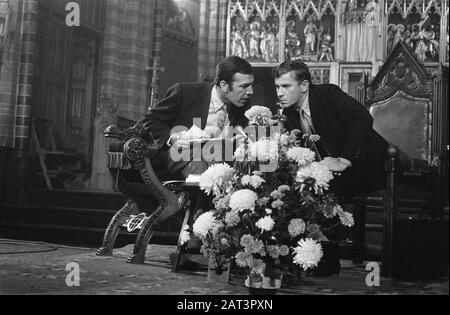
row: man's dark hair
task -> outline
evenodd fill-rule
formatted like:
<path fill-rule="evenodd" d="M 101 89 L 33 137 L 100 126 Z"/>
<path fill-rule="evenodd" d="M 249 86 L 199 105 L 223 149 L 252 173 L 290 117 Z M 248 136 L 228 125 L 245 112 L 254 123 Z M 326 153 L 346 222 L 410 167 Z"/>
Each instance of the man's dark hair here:
<path fill-rule="evenodd" d="M 253 74 L 253 70 L 251 65 L 245 60 L 237 56 L 229 56 L 220 61 L 216 67 L 216 71 L 214 84 L 219 85 L 221 81 L 226 81 L 231 87 L 233 77 L 236 73 L 245 74 L 249 74 L 247 75 Z"/>
<path fill-rule="evenodd" d="M 311 75 L 308 66 L 303 62 L 296 60 L 290 60 L 284 62 L 280 65 L 272 69 L 272 76 L 276 79 L 287 73 L 294 71 L 296 80 L 300 83 L 301 83 L 306 80 L 311 84 L 312 84 Z"/>

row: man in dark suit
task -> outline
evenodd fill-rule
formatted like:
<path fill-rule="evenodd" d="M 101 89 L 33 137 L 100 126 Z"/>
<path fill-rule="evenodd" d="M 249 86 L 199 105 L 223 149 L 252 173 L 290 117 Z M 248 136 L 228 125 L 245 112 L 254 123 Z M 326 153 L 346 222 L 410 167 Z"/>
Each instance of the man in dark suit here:
<path fill-rule="evenodd" d="M 273 69 L 278 99 L 286 119 L 284 127 L 290 131 L 296 129 L 301 130 L 304 135 L 316 135 L 320 140 L 309 143 L 319 156 L 323 163 L 335 174 L 335 178 L 330 182 L 330 191 L 339 196 L 351 196 L 367 192 L 374 188 L 383 186 L 385 182 L 384 162 L 386 158 L 388 143 L 372 128 L 373 119 L 368 111 L 357 101 L 342 91 L 338 86 L 330 84 L 312 85 L 311 76 L 307 65 L 299 61 L 288 61 Z M 339 239 L 338 231 L 333 228 L 340 219 L 332 219 L 322 223 L 324 233 L 330 241 L 323 244 L 324 256 L 317 268 L 313 271 L 313 275 L 320 276 L 329 276 L 340 272 L 340 265 L 338 253 Z"/>
<path fill-rule="evenodd" d="M 324 164 L 337 175 L 331 183 L 330 189 L 336 194 L 342 196 L 353 195 L 366 192 L 374 188 L 381 187 L 385 184 L 384 165 L 388 144 L 372 127 L 373 119 L 369 112 L 357 101 L 341 90 L 338 86 L 332 84 L 312 85 L 311 76 L 307 65 L 299 61 L 287 61 L 273 69 L 273 74 L 279 102 L 287 119 L 284 127 L 290 131 L 296 129 L 300 130 L 304 133 L 318 135 L 321 139 L 315 143 L 318 153 Z"/>
<path fill-rule="evenodd" d="M 195 125 L 211 137 L 221 137 L 224 130 L 239 126 L 245 128 L 248 122 L 244 114 L 249 107 L 248 103 L 253 93 L 252 85 L 254 80 L 252 67 L 248 62 L 238 56 L 230 56 L 219 62 L 216 68 L 216 75 L 214 83 L 179 83 L 169 88 L 164 98 L 148 111 L 144 118 L 144 127 L 154 141 L 159 145 L 162 154 L 166 154 L 166 170 L 172 174 L 178 174 L 185 178 L 190 174 L 202 174 L 207 168 L 209 164 L 204 161 L 181 161 L 173 158 L 179 150 L 190 146 L 189 138 L 185 136 L 188 129 Z"/>

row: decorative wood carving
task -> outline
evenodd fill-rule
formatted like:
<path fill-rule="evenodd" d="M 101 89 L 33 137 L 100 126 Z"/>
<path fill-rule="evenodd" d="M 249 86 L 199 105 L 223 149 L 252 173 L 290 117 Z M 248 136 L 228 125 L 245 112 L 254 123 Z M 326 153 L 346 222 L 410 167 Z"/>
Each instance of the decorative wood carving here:
<path fill-rule="evenodd" d="M 371 103 L 374 103 L 384 98 L 389 98 L 400 89 L 409 95 L 419 97 L 431 97 L 433 93 L 432 86 L 433 82 L 431 76 L 420 62 L 414 55 L 410 48 L 402 42 L 399 42 L 373 81 L 368 87 L 367 93 Z"/>

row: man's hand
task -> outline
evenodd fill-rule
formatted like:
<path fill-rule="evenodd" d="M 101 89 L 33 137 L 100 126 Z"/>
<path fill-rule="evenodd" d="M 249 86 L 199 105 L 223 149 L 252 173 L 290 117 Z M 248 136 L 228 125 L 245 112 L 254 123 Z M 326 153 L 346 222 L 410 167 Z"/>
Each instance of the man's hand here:
<path fill-rule="evenodd" d="M 170 144 L 173 146 L 184 148 L 186 148 L 190 147 L 190 143 L 189 140 L 183 138 L 186 133 L 186 131 L 182 131 L 182 132 L 172 134 L 170 138 Z"/>
<path fill-rule="evenodd" d="M 330 157 L 325 157 L 321 162 L 321 164 L 325 165 L 330 171 L 340 173 L 345 171 L 348 167 L 349 166 L 345 164 L 338 160 L 338 159 Z"/>

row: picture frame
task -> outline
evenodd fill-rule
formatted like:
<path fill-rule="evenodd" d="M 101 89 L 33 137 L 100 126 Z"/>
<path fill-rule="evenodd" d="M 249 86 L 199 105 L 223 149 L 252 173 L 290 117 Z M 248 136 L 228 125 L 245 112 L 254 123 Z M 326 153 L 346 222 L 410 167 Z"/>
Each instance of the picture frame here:
<path fill-rule="evenodd" d="M 176 43 L 189 48 L 195 48 L 198 42 L 199 26 L 199 19 L 200 6 L 198 0 L 185 0 L 181 1 L 173 0 L 166 0 L 164 6 L 164 16 L 163 29 L 165 37 Z"/>

